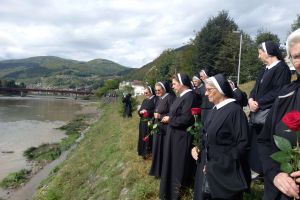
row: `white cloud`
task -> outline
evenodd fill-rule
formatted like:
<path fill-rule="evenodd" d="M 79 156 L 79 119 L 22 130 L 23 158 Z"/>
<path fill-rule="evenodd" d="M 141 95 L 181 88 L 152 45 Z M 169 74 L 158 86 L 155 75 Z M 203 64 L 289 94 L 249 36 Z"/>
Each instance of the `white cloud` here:
<path fill-rule="evenodd" d="M 243 30 L 254 37 L 258 29 L 263 27 L 276 34 L 284 41 L 292 23 L 295 19 L 298 11 L 293 0 L 282 1 L 276 0 L 261 1 L 254 0 L 241 3 L 237 0 L 224 1 L 218 0 L 163 0 L 112 0 L 108 1 L 102 0 L 28 0 L 24 1 L 12 0 L 0 0 L 0 59 L 22 58 L 30 56 L 50 55 L 79 60 L 89 60 L 99 58 L 109 59 L 124 65 L 132 67 L 140 67 L 156 58 L 164 49 L 179 47 L 188 42 L 190 38 L 194 37 L 194 31 L 199 31 L 210 17 L 217 15 L 220 10 L 228 10 L 230 15 Z"/>

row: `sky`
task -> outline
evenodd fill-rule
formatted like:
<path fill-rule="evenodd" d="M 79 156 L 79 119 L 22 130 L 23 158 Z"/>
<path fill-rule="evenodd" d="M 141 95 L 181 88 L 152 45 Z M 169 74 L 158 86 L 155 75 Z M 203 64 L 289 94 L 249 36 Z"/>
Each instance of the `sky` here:
<path fill-rule="evenodd" d="M 298 0 L 243 0 L 133 0 L 0 0 L 0 60 L 17 59 L 38 56 L 53 56 L 82 61 L 87 61 L 100 58 L 107 59 L 128 67 L 138 68 L 152 61 L 160 55 L 162 51 L 171 48 L 177 48 L 188 43 L 206 23 L 210 17 L 217 16 L 221 10 L 226 10 L 237 24 L 239 28 L 254 38 L 260 28 L 278 35 L 282 42 L 285 41 L 292 24 L 300 13 Z"/>

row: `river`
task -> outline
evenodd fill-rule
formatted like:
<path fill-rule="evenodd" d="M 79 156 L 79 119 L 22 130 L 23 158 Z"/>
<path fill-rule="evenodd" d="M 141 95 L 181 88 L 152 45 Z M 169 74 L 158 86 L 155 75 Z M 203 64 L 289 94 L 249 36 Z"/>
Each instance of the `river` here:
<path fill-rule="evenodd" d="M 32 146 L 38 146 L 44 143 L 48 143 L 59 142 L 64 136 L 65 138 L 64 132 L 56 129 L 70 121 L 81 108 L 81 105 L 73 99 L 59 99 L 51 97 L 0 97 L 0 180 L 1 180 L 10 173 L 18 171 L 24 168 L 29 168 L 29 167 L 23 155 L 24 150 Z"/>

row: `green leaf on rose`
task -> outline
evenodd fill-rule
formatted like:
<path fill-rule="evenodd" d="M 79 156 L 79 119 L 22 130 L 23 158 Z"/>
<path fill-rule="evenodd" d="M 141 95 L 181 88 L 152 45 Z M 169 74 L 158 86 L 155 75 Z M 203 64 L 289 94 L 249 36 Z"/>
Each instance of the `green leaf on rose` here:
<path fill-rule="evenodd" d="M 191 132 L 192 128 L 192 126 L 190 126 L 189 128 L 188 126 L 187 132 Z"/>
<path fill-rule="evenodd" d="M 275 143 L 277 147 L 281 150 L 285 152 L 291 152 L 292 148 L 291 143 L 286 139 L 282 137 L 276 135 L 272 136 L 274 137 Z"/>
<path fill-rule="evenodd" d="M 288 174 L 292 172 L 293 170 L 292 165 L 289 163 L 281 163 L 280 168 L 282 171 L 288 173 Z"/>
<path fill-rule="evenodd" d="M 153 129 L 156 129 L 158 125 L 156 124 L 154 124 L 153 127 Z"/>
<path fill-rule="evenodd" d="M 288 153 L 287 153 L 283 151 L 279 151 L 277 152 L 272 154 L 271 157 L 272 159 L 280 163 L 285 163 L 290 161 L 291 159 Z"/>

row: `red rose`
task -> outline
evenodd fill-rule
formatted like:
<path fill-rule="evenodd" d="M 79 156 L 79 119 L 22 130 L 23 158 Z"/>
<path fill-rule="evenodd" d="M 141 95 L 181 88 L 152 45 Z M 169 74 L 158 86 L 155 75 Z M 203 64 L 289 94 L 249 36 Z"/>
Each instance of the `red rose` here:
<path fill-rule="evenodd" d="M 191 108 L 192 115 L 199 115 L 201 111 L 201 108 Z"/>
<path fill-rule="evenodd" d="M 143 138 L 143 141 L 146 142 L 149 140 L 149 137 L 147 136 Z"/>
<path fill-rule="evenodd" d="M 144 119 L 145 118 L 148 118 L 149 116 L 148 112 L 146 110 L 143 114 Z"/>
<path fill-rule="evenodd" d="M 284 115 L 283 119 L 282 117 L 282 122 L 292 131 L 300 131 L 300 112 L 298 111 L 292 111 Z"/>

